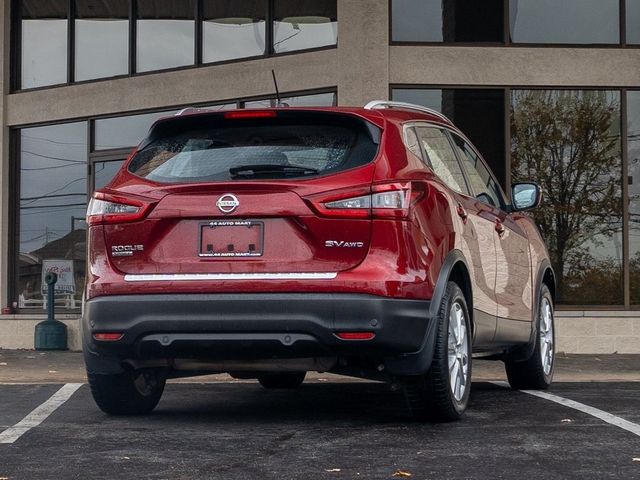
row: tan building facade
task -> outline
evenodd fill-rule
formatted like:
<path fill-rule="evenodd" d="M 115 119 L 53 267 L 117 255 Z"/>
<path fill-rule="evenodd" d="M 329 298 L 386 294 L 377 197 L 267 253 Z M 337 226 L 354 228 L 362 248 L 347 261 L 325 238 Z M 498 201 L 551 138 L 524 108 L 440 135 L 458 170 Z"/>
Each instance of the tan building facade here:
<path fill-rule="evenodd" d="M 96 141 L 108 119 L 158 112 L 171 112 L 187 106 L 229 105 L 240 108 L 274 98 L 273 69 L 283 98 L 307 97 L 341 105 L 362 105 L 373 99 L 405 99 L 423 91 L 438 92 L 442 100 L 448 92 L 498 91 L 506 120 L 499 128 L 504 141 L 496 147 L 502 154 L 504 187 L 508 187 L 515 148 L 512 116 L 520 109 L 515 91 L 607 91 L 617 104 L 616 142 L 619 158 L 615 195 L 620 195 L 619 240 L 609 241 L 608 230 L 595 234 L 602 239 L 581 246 L 581 252 L 604 252 L 614 260 L 614 281 L 620 281 L 619 298 L 577 302 L 560 302 L 558 317 L 558 350 L 570 353 L 640 353 L 640 299 L 634 299 L 634 224 L 629 181 L 633 161 L 637 155 L 631 129 L 631 100 L 640 89 L 640 45 L 627 45 L 624 37 L 618 44 L 514 44 L 506 31 L 504 44 L 461 42 L 394 40 L 394 29 L 403 28 L 390 17 L 417 4 L 390 5 L 391 0 L 339 0 L 326 3 L 326 22 L 335 29 L 336 43 L 278 52 L 268 44 L 264 55 L 205 64 L 202 46 L 196 46 L 194 64 L 155 72 L 133 73 L 131 65 L 126 73 L 106 78 L 22 88 L 14 70 L 18 63 L 30 61 L 15 43 L 26 42 L 27 23 L 23 23 L 22 38 L 16 34 L 17 23 L 36 21 L 38 2 L 0 0 L 1 47 L 0 66 L 0 155 L 0 305 L 16 311 L 0 315 L 0 348 L 33 348 L 33 325 L 45 317 L 41 299 L 27 293 L 19 278 L 28 260 L 36 282 L 46 246 L 85 228 L 76 213 L 87 199 L 77 196 L 70 219 L 41 232 L 39 224 L 29 224 L 27 215 L 57 208 L 61 201 L 42 203 L 44 196 L 65 195 L 64 184 L 45 188 L 43 196 L 27 194 L 37 168 L 63 169 L 65 161 L 78 163 L 86 159 L 89 169 L 85 188 L 68 194 L 90 193 L 96 182 L 96 165 L 122 158 L 129 144 L 103 149 Z M 86 137 L 87 155 L 64 157 L 56 148 L 56 136 L 39 137 L 30 129 L 67 124 L 76 124 Z M 78 329 L 79 301 L 60 303 L 59 316 L 69 327 L 70 348 L 79 349 Z M 325 21 L 323 12 L 299 12 L 272 22 L 291 23 L 296 33 L 306 29 L 291 18 L 314 25 Z M 200 3 L 196 2 L 194 35 L 197 40 L 209 26 Z M 75 241 L 79 252 L 58 252 L 51 255 L 75 262 L 77 275 L 79 257 L 83 254 L 81 241 Z M 54 157 L 54 163 L 41 167 L 29 155 Z M 278 34 L 265 18 L 267 43 Z M 80 20 L 74 20 L 74 36 L 77 56 Z M 622 16 L 619 35 L 628 37 L 628 23 Z M 583 289 L 574 276 L 567 288 Z M 616 1 L 623 13 L 630 9 L 625 2 Z M 268 6 L 272 12 L 280 7 L 272 0 Z M 594 279 L 604 281 L 601 268 Z M 38 290 L 40 286 L 32 283 L 28 291 Z M 27 143 L 34 136 L 45 140 Z M 590 262 L 602 260 L 597 253 Z M 138 23 L 138 39 L 143 27 Z"/>

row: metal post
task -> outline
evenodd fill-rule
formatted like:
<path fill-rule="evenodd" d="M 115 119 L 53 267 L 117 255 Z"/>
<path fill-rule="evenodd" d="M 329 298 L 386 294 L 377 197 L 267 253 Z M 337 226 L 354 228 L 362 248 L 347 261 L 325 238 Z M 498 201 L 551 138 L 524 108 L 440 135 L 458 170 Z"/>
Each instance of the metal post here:
<path fill-rule="evenodd" d="M 57 274 L 49 272 L 45 276 L 45 282 L 47 285 L 47 321 L 55 321 L 55 284 L 57 281 Z"/>

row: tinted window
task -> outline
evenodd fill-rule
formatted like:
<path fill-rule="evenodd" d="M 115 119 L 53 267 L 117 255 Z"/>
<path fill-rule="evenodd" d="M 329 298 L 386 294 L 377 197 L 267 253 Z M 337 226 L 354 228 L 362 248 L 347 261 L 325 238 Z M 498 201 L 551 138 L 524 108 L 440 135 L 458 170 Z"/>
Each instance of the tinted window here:
<path fill-rule="evenodd" d="M 313 48 L 337 44 L 337 9 L 336 0 L 299 0 L 295 2 L 283 0 L 275 0 L 274 17 L 274 34 L 273 49 L 276 53 Z"/>
<path fill-rule="evenodd" d="M 93 162 L 94 182 L 94 190 L 101 189 L 109 183 L 117 173 L 124 162 L 124 158 L 123 160 L 100 162 Z"/>
<path fill-rule="evenodd" d="M 392 93 L 393 100 L 402 101 L 425 106 L 434 109 L 443 113 L 454 122 L 459 129 L 467 136 L 482 155 L 503 188 L 506 186 L 505 131 L 505 92 L 501 89 L 407 89 L 393 88 Z"/>
<path fill-rule="evenodd" d="M 619 43 L 619 0 L 510 0 L 510 24 L 512 41 L 518 43 L 536 43 L 615 44 Z"/>
<path fill-rule="evenodd" d="M 416 133 L 415 128 L 405 128 L 405 145 L 415 156 L 424 161 L 421 151 L 420 143 Z"/>
<path fill-rule="evenodd" d="M 630 231 L 629 244 L 630 291 L 631 303 L 635 305 L 640 304 L 640 91 L 628 91 L 627 96 L 627 113 L 628 117 L 627 134 L 628 149 L 629 215 L 628 222 Z"/>
<path fill-rule="evenodd" d="M 441 130 L 437 128 L 427 127 L 416 127 L 416 132 L 424 155 L 436 175 L 448 186 L 454 190 L 461 193 L 468 194 L 468 192 L 460 166 L 451 147 L 451 145 L 445 133 Z"/>
<path fill-rule="evenodd" d="M 455 0 L 392 0 L 392 41 L 426 42 L 504 42 L 503 14 L 504 6 L 503 0 L 485 0 L 481 1 Z"/>
<path fill-rule="evenodd" d="M 336 106 L 336 94 L 332 92 L 329 93 L 325 93 L 287 97 L 280 98 L 282 103 L 291 107 L 316 106 Z M 278 104 L 277 99 L 273 98 L 268 98 L 268 99 L 249 101 L 243 103 L 244 108 L 253 108 L 276 107 Z"/>
<path fill-rule="evenodd" d="M 128 74 L 128 69 L 129 11 L 128 0 L 117 0 L 106 2 L 95 0 L 76 0 L 75 42 L 75 80 L 81 81 L 89 79 Z"/>
<path fill-rule="evenodd" d="M 640 44 L 640 0 L 626 0 L 626 42 L 629 44 Z"/>
<path fill-rule="evenodd" d="M 230 120 L 225 121 L 221 114 L 206 118 L 176 119 L 171 122 L 162 122 L 153 129 L 152 136 L 156 139 L 137 153 L 129 166 L 132 173 L 154 181 L 170 183 L 237 180 L 257 178 L 284 178 L 309 177 L 315 174 L 334 172 L 363 165 L 374 158 L 377 148 L 362 125 L 354 119 L 322 116 L 305 117 L 300 120 L 281 118 L 265 120 L 252 119 Z"/>
<path fill-rule="evenodd" d="M 238 58 L 262 55 L 265 51 L 265 31 L 267 4 L 267 0 L 254 0 L 229 2 L 225 0 L 204 0 L 203 9 L 203 62 L 215 62 Z"/>
<path fill-rule="evenodd" d="M 130 116 L 126 116 L 113 118 L 99 119 L 95 121 L 94 145 L 93 150 L 101 150 L 134 147 L 139 144 L 146 134 L 153 123 L 160 118 L 172 115 L 174 112 L 159 112 Z"/>
<path fill-rule="evenodd" d="M 167 0 L 137 0 L 138 11 L 137 30 L 137 71 L 141 72 L 182 66 L 194 64 L 194 38 L 195 24 L 194 20 L 195 0 L 183 0 L 178 2 Z"/>
<path fill-rule="evenodd" d="M 622 160 L 620 136 L 620 93 L 613 91 L 596 91 L 512 90 L 511 145 L 511 168 L 513 182 L 532 180 L 540 184 L 543 194 L 541 207 L 531 212 L 544 237 L 557 278 L 557 293 L 559 302 L 566 304 L 623 304 L 622 283 Z"/>
<path fill-rule="evenodd" d="M 21 61 L 21 88 L 30 88 L 63 83 L 67 83 L 67 0 L 53 0 L 46 2 L 25 1 L 21 3 L 22 16 Z"/>
<path fill-rule="evenodd" d="M 455 147 L 462 161 L 474 194 L 477 198 L 498 208 L 502 207 L 504 203 L 498 186 L 486 167 L 470 145 L 457 135 L 452 135 Z"/>
<path fill-rule="evenodd" d="M 59 282 L 66 291 L 57 296 L 56 306 L 79 309 L 85 272 L 86 238 L 86 226 L 84 222 L 86 211 L 87 166 L 86 122 L 74 123 L 21 129 L 20 134 L 20 152 L 19 156 L 20 182 L 19 217 L 19 255 L 17 271 L 17 294 L 21 308 L 38 308 L 42 313 L 44 294 L 42 287 L 42 273 L 48 262 L 55 261 L 66 270 L 64 282 Z"/>

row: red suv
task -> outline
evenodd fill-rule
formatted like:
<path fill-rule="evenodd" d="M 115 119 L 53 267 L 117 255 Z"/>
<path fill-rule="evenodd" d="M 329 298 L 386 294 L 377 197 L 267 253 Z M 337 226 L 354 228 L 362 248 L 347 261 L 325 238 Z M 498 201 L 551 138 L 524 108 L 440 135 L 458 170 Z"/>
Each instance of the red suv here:
<path fill-rule="evenodd" d="M 539 205 L 541 191 L 534 183 L 513 184 L 510 204 L 473 144 L 444 116 L 425 107 L 376 100 L 363 108 L 286 108 L 226 111 L 187 110 L 157 122 L 108 186 L 96 192 L 88 207 L 89 263 L 83 319 L 84 353 L 90 386 L 97 405 L 109 414 L 137 414 L 151 411 L 159 401 L 167 378 L 225 372 L 237 378 L 257 378 L 265 388 L 297 388 L 308 371 L 328 372 L 390 382 L 403 387 L 411 412 L 419 418 L 457 420 L 466 408 L 470 394 L 472 356 L 505 361 L 509 381 L 514 388 L 546 388 L 552 380 L 554 361 L 553 313 L 555 282 L 545 246 L 533 221 L 522 211 Z"/>

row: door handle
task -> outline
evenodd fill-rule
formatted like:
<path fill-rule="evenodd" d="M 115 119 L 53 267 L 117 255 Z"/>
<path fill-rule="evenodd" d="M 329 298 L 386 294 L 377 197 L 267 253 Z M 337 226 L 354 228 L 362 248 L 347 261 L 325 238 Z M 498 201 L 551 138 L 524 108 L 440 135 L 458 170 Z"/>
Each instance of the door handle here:
<path fill-rule="evenodd" d="M 458 203 L 456 210 L 459 217 L 466 223 L 466 221 L 468 217 L 468 213 L 460 203 Z"/>
<path fill-rule="evenodd" d="M 505 228 L 503 224 L 500 220 L 496 220 L 495 226 L 495 230 L 501 238 L 505 232 Z"/>

